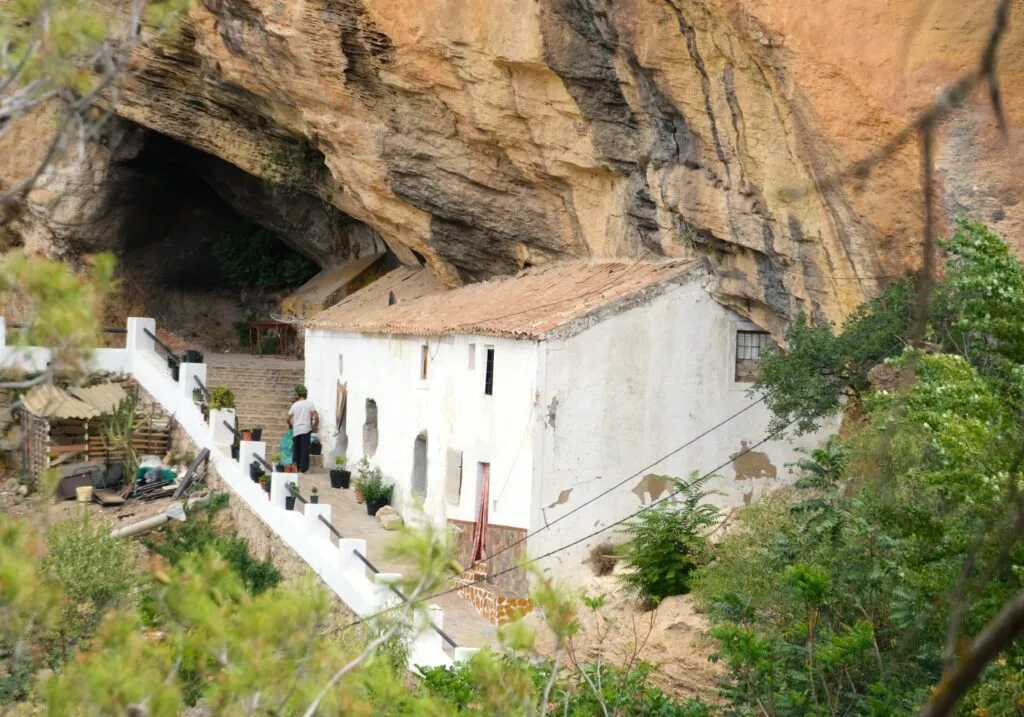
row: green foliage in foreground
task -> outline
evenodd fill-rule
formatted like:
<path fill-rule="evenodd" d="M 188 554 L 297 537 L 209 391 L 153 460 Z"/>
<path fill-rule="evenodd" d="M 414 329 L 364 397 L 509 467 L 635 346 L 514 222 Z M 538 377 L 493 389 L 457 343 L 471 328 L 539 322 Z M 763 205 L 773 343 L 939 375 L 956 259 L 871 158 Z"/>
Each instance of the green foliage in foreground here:
<path fill-rule="evenodd" d="M 587 717 L 602 714 L 602 704 L 607 707 L 609 714 L 626 714 L 636 717 L 708 717 L 713 713 L 708 706 L 696 700 L 675 701 L 651 684 L 650 679 L 657 667 L 647 662 L 638 662 L 627 670 L 599 662 L 584 665 L 579 673 L 569 672 L 556 681 L 551 692 L 551 714 Z M 495 714 L 485 710 L 488 696 L 480 693 L 481 684 L 493 683 L 495 675 L 500 673 L 505 684 L 523 686 L 531 696 L 524 704 L 535 705 L 551 675 L 552 661 L 530 662 L 520 657 L 482 653 L 467 662 L 448 668 L 420 667 L 421 683 L 428 693 L 441 699 L 452 713 Z"/>
<path fill-rule="evenodd" d="M 251 594 L 255 596 L 279 584 L 282 575 L 270 560 L 259 560 L 252 556 L 245 541 L 235 535 L 219 535 L 214 523 L 214 517 L 227 505 L 227 494 L 215 494 L 209 503 L 195 507 L 189 511 L 188 520 L 182 523 L 172 521 L 166 525 L 160 540 L 143 540 L 146 546 L 169 561 L 172 566 L 179 565 L 191 556 L 211 551 L 221 557 L 234 571 Z"/>

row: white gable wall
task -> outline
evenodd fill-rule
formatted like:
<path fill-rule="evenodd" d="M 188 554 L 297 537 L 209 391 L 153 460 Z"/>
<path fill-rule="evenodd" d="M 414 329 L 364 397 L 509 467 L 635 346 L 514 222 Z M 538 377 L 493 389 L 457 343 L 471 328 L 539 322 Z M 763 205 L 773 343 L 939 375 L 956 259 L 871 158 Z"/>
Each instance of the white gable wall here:
<path fill-rule="evenodd" d="M 735 334 L 738 328 L 755 328 L 713 300 L 697 280 L 671 289 L 652 302 L 609 317 L 575 336 L 542 342 L 540 413 L 545 423 L 536 438 L 535 506 L 531 529 L 535 531 L 640 470 L 755 400 L 747 396 L 748 383 L 734 382 Z M 762 403 L 681 452 L 626 482 L 623 486 L 528 540 L 530 556 L 539 556 L 623 518 L 653 499 L 640 485 L 648 473 L 685 477 L 693 471 L 709 472 L 764 436 L 769 413 Z M 785 464 L 794 461 L 796 445 L 817 446 L 820 436 L 766 443 L 740 463 L 740 476 L 733 465 L 723 468 L 707 488 L 721 492 L 712 501 L 724 507 L 739 506 L 794 478 Z M 610 538 L 623 542 L 612 529 L 541 562 L 542 568 L 570 580 L 582 575 L 580 565 L 594 545 Z"/>
<path fill-rule="evenodd" d="M 478 462 L 490 463 L 491 486 L 490 523 L 527 529 L 530 519 L 537 361 L 537 342 L 466 336 L 436 338 L 374 336 L 312 329 L 306 332 L 305 355 L 306 386 L 321 416 L 321 433 L 327 455 L 335 443 L 329 433 L 335 425 L 336 386 L 339 379 L 348 385 L 347 435 L 349 468 L 364 454 L 363 435 L 367 398 L 376 400 L 378 415 L 378 448 L 372 460 L 396 485 L 394 504 L 411 518 L 415 502 L 411 495 L 415 439 L 422 430 L 427 432 L 427 494 L 423 502 L 424 513 L 438 526 L 450 519 L 469 521 L 475 520 Z M 463 451 L 463 481 L 458 504 L 445 500 L 445 473 L 448 448 Z M 494 395 L 484 396 L 485 347 L 495 347 Z M 425 344 L 429 346 L 428 380 L 420 380 L 421 348 Z M 475 344 L 474 369 L 469 368 L 469 344 Z"/>

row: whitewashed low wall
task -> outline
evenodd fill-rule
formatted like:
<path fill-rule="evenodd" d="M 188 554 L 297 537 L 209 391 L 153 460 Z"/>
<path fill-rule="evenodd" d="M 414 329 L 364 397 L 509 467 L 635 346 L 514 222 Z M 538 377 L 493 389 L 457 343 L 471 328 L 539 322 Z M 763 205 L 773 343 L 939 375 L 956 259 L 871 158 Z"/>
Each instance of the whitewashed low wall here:
<path fill-rule="evenodd" d="M 232 435 L 221 425 L 226 415 L 212 410 L 208 424 L 192 397 L 196 376 L 205 383 L 206 367 L 202 364 L 181 364 L 178 382 L 171 377 L 165 358 L 156 352 L 154 342 L 144 331 L 156 332 L 155 320 L 147 318 L 129 318 L 125 349 L 103 349 L 97 352 L 93 364 L 99 370 L 129 373 L 181 426 L 200 449 L 209 448 L 211 463 L 236 498 L 241 500 L 308 564 L 331 590 L 360 617 L 369 616 L 393 604 L 394 596 L 367 573 L 366 566 L 353 554 L 354 549 L 366 555 L 366 544 L 364 540 L 342 539 L 336 547 L 332 542 L 329 530 L 317 517 L 322 515 L 329 520 L 331 505 L 305 503 L 302 510 L 286 511 L 284 505 L 286 474 L 273 474 L 270 497 L 250 479 L 248 467 L 255 453 L 265 458 L 265 445 L 259 441 L 240 444 L 239 460 L 231 459 Z M 428 606 L 416 615 L 414 624 L 418 629 L 411 647 L 410 665 L 449 666 L 453 661 L 443 650 L 440 636 L 428 626 L 428 618 L 440 627 L 444 617 L 438 606 Z M 50 350 L 38 348 L 16 349 L 5 346 L 2 319 L 0 319 L 0 359 L 25 370 L 43 370 L 50 356 Z M 468 652 L 459 648 L 460 657 Z"/>
<path fill-rule="evenodd" d="M 0 372 L 7 368 L 16 368 L 28 372 L 39 372 L 45 370 L 52 356 L 52 349 L 40 347 L 24 347 L 7 344 L 6 320 L 0 316 Z M 89 363 L 90 370 L 101 372 L 123 373 L 127 371 L 128 350 L 121 348 L 101 348 L 93 351 Z"/>

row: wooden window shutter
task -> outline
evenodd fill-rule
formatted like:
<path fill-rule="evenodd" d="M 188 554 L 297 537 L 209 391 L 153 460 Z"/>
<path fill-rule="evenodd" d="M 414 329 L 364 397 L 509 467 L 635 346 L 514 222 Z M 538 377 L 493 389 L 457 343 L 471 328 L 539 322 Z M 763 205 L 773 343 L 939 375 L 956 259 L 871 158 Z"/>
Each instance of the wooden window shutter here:
<path fill-rule="evenodd" d="M 447 449 L 447 457 L 445 481 L 445 497 L 448 502 L 456 504 L 460 503 L 462 478 L 462 469 L 463 455 L 462 451 L 453 449 Z"/>

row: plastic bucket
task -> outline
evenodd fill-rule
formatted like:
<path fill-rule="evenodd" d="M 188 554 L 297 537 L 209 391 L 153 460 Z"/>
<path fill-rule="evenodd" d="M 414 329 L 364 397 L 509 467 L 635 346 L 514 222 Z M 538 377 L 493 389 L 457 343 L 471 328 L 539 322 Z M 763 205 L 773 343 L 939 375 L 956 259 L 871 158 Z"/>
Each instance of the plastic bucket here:
<path fill-rule="evenodd" d="M 189 349 L 184 352 L 182 359 L 182 363 L 198 364 L 203 363 L 203 354 L 197 350 Z"/>
<path fill-rule="evenodd" d="M 93 498 L 93 486 L 81 486 L 76 488 L 77 502 L 85 504 L 91 503 Z"/>

